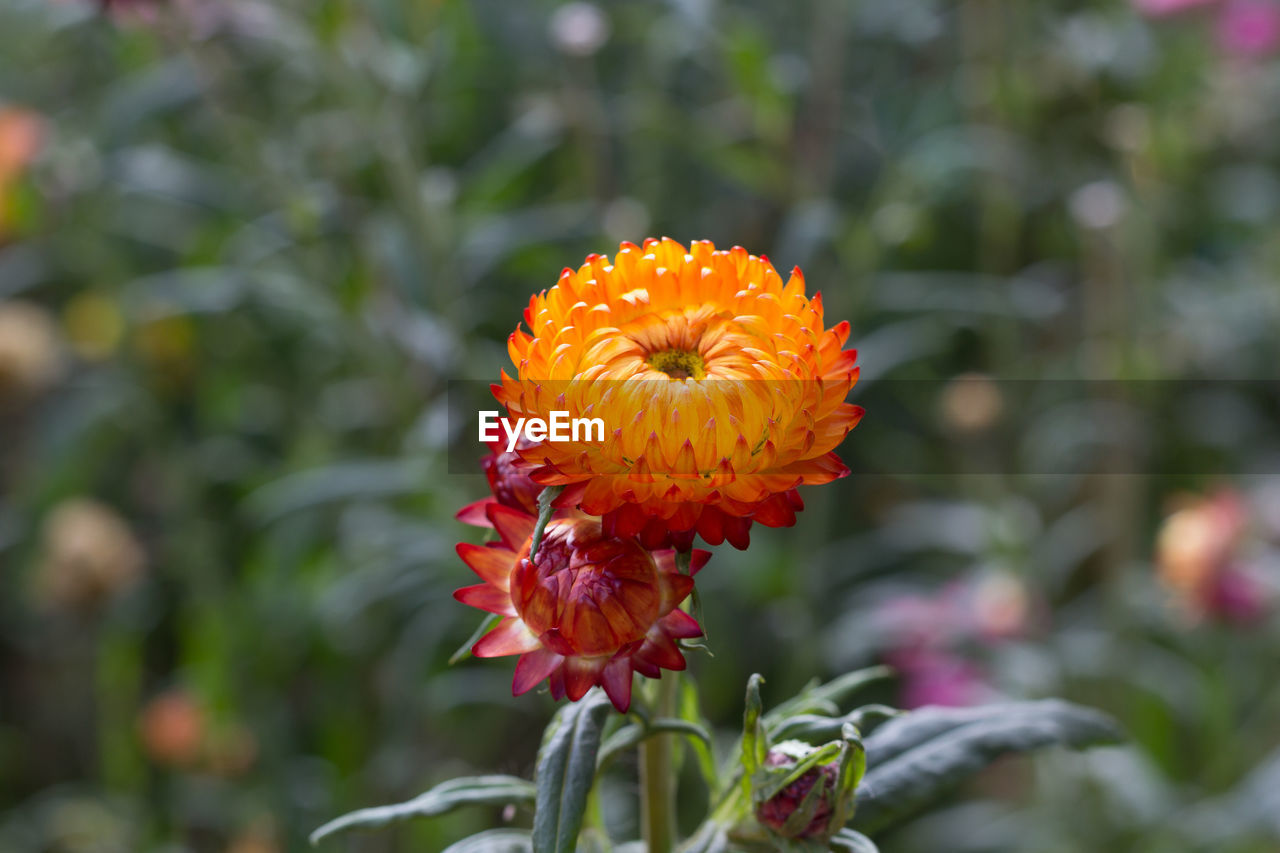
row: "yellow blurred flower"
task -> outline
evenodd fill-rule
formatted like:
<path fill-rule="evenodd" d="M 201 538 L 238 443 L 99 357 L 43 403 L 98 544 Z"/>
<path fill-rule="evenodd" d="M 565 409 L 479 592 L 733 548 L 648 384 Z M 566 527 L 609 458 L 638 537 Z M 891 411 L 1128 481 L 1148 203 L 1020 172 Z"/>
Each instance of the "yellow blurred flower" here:
<path fill-rule="evenodd" d="M 68 342 L 78 355 L 90 361 L 107 359 L 116 349 L 124 331 L 124 322 L 116 303 L 111 299 L 101 294 L 86 292 L 73 297 L 63 310 L 63 324 Z"/>
<path fill-rule="evenodd" d="M 739 248 L 719 252 L 709 241 L 694 242 L 688 249 L 673 240 L 648 240 L 643 247 L 624 242 L 614 259 L 592 254 L 578 270 L 565 269 L 556 287 L 532 297 L 524 316 L 528 331 L 519 328 L 509 337 L 509 352 L 517 370 L 515 378 L 504 372 L 494 394 L 513 418 L 549 418 L 552 411 L 566 411 L 571 418 L 602 418 L 606 429 L 605 441 L 546 442 L 520 451 L 537 483 L 567 487 L 557 503 L 601 516 L 608 534 L 639 535 L 646 547 L 690 547 L 695 533 L 713 545 L 726 540 L 745 549 L 753 520 L 769 526 L 790 526 L 802 505 L 796 486 L 831 482 L 849 472 L 833 451 L 862 416 L 862 409 L 844 402 L 858 375 L 855 351 L 842 349 L 851 332 L 847 321 L 826 329 L 820 295 L 806 297 L 804 278 L 797 268 L 785 282 L 768 261 Z"/>

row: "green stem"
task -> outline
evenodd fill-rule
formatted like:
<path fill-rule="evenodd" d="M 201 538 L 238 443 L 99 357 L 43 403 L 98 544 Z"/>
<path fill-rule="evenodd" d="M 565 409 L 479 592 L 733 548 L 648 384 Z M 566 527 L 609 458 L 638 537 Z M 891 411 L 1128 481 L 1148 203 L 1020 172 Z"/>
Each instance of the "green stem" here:
<path fill-rule="evenodd" d="M 641 817 L 643 835 L 649 853 L 670 853 L 674 847 L 676 837 L 675 814 L 674 735 L 662 734 L 647 739 L 640 746 Z M 676 713 L 679 688 L 679 672 L 665 672 L 657 685 L 657 695 L 652 712 L 653 719 L 674 717 Z"/>

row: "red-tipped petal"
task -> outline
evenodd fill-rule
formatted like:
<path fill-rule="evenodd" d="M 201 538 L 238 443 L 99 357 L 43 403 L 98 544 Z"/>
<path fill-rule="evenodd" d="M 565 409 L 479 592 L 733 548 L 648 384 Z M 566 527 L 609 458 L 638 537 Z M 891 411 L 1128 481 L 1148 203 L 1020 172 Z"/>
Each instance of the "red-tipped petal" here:
<path fill-rule="evenodd" d="M 697 621 L 689 614 L 679 609 L 674 609 L 661 620 L 663 628 L 668 636 L 675 638 L 691 639 L 703 636 L 703 631 Z"/>
<path fill-rule="evenodd" d="M 553 670 L 549 678 L 548 684 L 552 696 L 554 700 L 559 701 L 565 698 L 565 681 L 563 671 L 563 665 Z"/>
<path fill-rule="evenodd" d="M 586 489 L 587 481 L 581 482 L 569 485 L 559 494 L 553 502 L 553 506 L 558 509 L 574 508 L 580 501 L 582 496 Z"/>
<path fill-rule="evenodd" d="M 733 516 L 725 516 L 724 523 L 725 537 L 733 547 L 739 550 L 747 550 L 750 540 L 750 529 L 751 523 L 750 519 Z"/>
<path fill-rule="evenodd" d="M 502 590 L 508 590 L 511 572 L 515 563 L 514 555 L 508 550 L 482 546 L 466 543 L 459 543 L 456 548 L 458 555 L 482 580 Z"/>
<path fill-rule="evenodd" d="M 487 528 L 493 527 L 486 511 L 489 506 L 496 502 L 494 498 L 488 497 L 465 506 L 455 516 L 457 520 L 470 525 Z"/>
<path fill-rule="evenodd" d="M 610 662 L 604 669 L 600 677 L 601 684 L 616 709 L 621 713 L 627 713 L 630 707 L 633 679 L 633 672 L 630 659 L 626 657 L 621 657 Z"/>
<path fill-rule="evenodd" d="M 604 664 L 597 659 L 575 657 L 565 658 L 564 664 L 561 670 L 564 676 L 566 696 L 572 701 L 579 701 L 598 681 Z"/>
<path fill-rule="evenodd" d="M 697 531 L 704 541 L 712 545 L 719 545 L 724 541 L 723 520 L 723 513 L 716 507 L 705 507 L 700 517 L 697 526 Z"/>
<path fill-rule="evenodd" d="M 699 549 L 693 549 L 691 554 L 690 563 L 690 574 L 694 576 L 707 564 L 711 557 L 711 553 L 705 550 Z"/>
<path fill-rule="evenodd" d="M 521 656 L 516 664 L 512 688 L 515 696 L 521 695 L 531 689 L 550 676 L 563 661 L 563 657 L 547 649 L 540 649 Z"/>
<path fill-rule="evenodd" d="M 783 494 L 777 494 L 762 503 L 757 507 L 752 516 L 753 520 L 770 527 L 789 527 L 794 525 L 796 520 L 796 513 Z"/>
<path fill-rule="evenodd" d="M 479 640 L 473 647 L 473 654 L 480 658 L 495 657 L 532 652 L 542 648 L 539 639 L 529 632 L 524 623 L 516 619 L 504 619 L 498 626 Z"/>
<path fill-rule="evenodd" d="M 505 616 L 513 616 L 517 615 L 515 608 L 512 603 L 509 593 L 488 584 L 463 587 L 454 592 L 454 598 L 464 604 L 492 613 Z"/>
<path fill-rule="evenodd" d="M 505 544 L 513 550 L 519 550 L 531 536 L 536 526 L 536 519 L 521 511 L 496 503 L 489 506 L 487 511 L 489 518 Z"/>
<path fill-rule="evenodd" d="M 686 666 L 685 660 L 679 648 L 671 637 L 659 630 L 651 632 L 641 650 L 636 653 L 635 660 L 649 663 L 657 667 L 678 671 L 684 670 Z"/>

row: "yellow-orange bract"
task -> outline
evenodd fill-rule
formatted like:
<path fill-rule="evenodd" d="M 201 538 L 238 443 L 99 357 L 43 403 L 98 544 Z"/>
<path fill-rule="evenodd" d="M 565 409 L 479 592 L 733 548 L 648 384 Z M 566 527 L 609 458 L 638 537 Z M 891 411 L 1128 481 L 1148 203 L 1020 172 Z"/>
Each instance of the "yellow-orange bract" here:
<path fill-rule="evenodd" d="M 721 252 L 707 241 L 685 246 L 665 238 L 621 246 L 614 259 L 592 254 L 578 270 L 565 269 L 556 287 L 533 297 L 523 317 L 528 330 L 518 329 L 508 339 L 516 376 L 505 373 L 493 392 L 511 416 L 549 419 L 552 411 L 605 421 L 606 441 L 546 442 L 520 451 L 537 483 L 567 487 L 556 503 L 602 517 L 608 532 L 639 536 L 646 547 L 689 547 L 696 532 L 713 545 L 725 540 L 745 549 L 751 522 L 787 527 L 802 506 L 796 486 L 829 482 L 849 472 L 833 451 L 859 419 L 863 410 L 844 401 L 857 379 L 856 351 L 842 349 L 849 335 L 848 322 L 825 328 L 821 296 L 806 297 L 803 276 L 797 268 L 785 282 L 768 261 L 739 248 Z"/>

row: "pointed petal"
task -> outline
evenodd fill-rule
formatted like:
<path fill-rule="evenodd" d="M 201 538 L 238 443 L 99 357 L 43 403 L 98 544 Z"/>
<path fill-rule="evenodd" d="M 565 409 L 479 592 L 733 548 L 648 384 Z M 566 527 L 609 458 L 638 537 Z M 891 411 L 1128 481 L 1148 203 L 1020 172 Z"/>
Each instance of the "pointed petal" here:
<path fill-rule="evenodd" d="M 511 572 L 515 563 L 515 555 L 509 550 L 464 543 L 460 543 L 455 547 L 459 556 L 482 580 L 502 590 L 508 590 Z"/>
<path fill-rule="evenodd" d="M 490 519 L 502 538 L 503 542 L 514 551 L 519 551 L 531 536 L 536 525 L 536 519 L 522 511 L 499 504 L 492 504 L 487 511 Z"/>
<path fill-rule="evenodd" d="M 563 661 L 563 657 L 547 649 L 540 649 L 521 656 L 516 664 L 513 682 L 513 695 L 518 696 L 523 694 L 550 676 Z"/>
<path fill-rule="evenodd" d="M 495 657 L 532 652 L 542 648 L 538 638 L 529 631 L 522 621 L 508 618 L 504 620 L 493 630 L 480 639 L 473 647 L 473 654 L 479 658 Z"/>
<path fill-rule="evenodd" d="M 739 550 L 746 550 L 749 545 L 749 536 L 751 523 L 750 519 L 733 516 L 726 516 L 724 520 L 724 527 L 725 537 L 733 547 Z"/>
<path fill-rule="evenodd" d="M 655 666 L 676 671 L 680 671 L 686 669 L 686 662 L 679 648 L 671 637 L 660 630 L 650 632 L 643 647 L 636 653 L 635 658 L 650 663 Z"/>
<path fill-rule="evenodd" d="M 697 621 L 689 614 L 677 608 L 662 618 L 661 622 L 663 629 L 669 637 L 688 639 L 696 638 L 703 635 L 703 631 Z"/>
<path fill-rule="evenodd" d="M 505 616 L 516 616 L 517 614 L 509 593 L 488 584 L 480 584 L 459 589 L 453 593 L 455 599 L 464 604 L 492 613 Z"/>
<path fill-rule="evenodd" d="M 604 669 L 601 676 L 601 684 L 615 707 L 620 713 L 627 713 L 630 707 L 633 679 L 633 673 L 630 657 L 620 657 L 610 662 Z"/>
<path fill-rule="evenodd" d="M 470 525 L 487 528 L 492 527 L 492 523 L 486 513 L 487 507 L 497 501 L 492 497 L 488 497 L 464 506 L 455 516 L 457 520 Z"/>
<path fill-rule="evenodd" d="M 598 682 L 605 662 L 598 658 L 569 657 L 564 659 L 564 664 L 561 670 L 564 675 L 566 696 L 572 701 L 578 701 Z"/>

